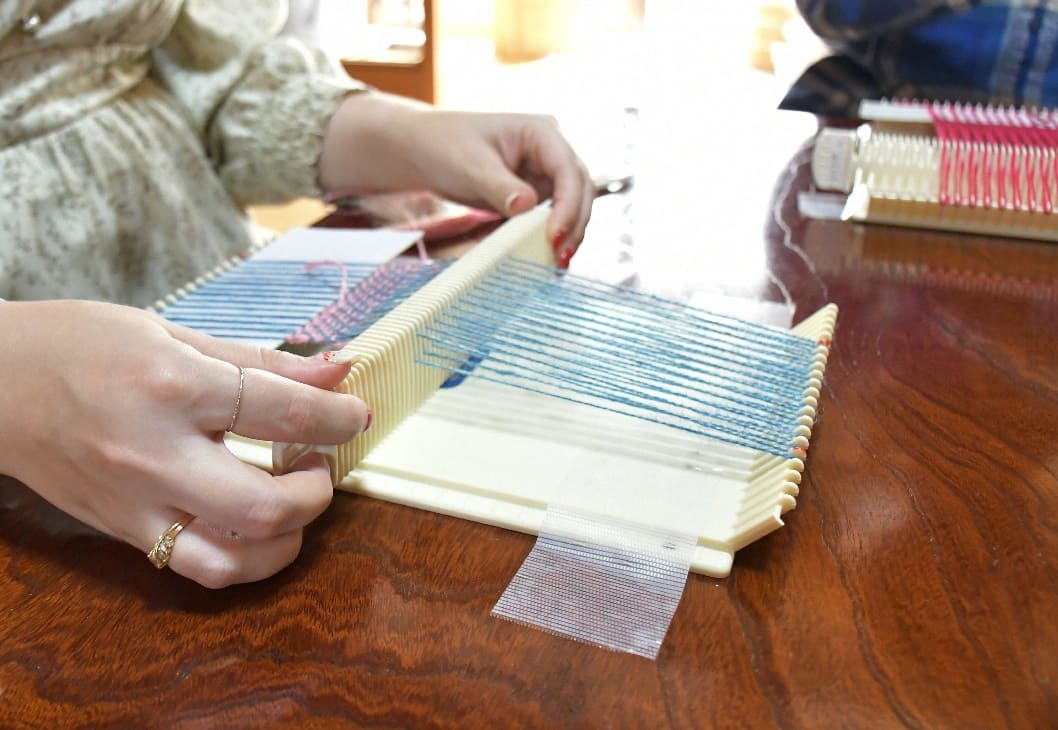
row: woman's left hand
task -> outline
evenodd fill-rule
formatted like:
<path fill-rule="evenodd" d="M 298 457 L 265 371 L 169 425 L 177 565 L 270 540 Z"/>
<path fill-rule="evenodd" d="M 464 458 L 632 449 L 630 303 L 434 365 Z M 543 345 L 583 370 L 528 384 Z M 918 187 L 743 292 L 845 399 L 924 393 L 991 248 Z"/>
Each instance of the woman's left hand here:
<path fill-rule="evenodd" d="M 552 197 L 552 210 L 546 230 L 560 264 L 566 264 L 582 240 L 596 190 L 587 170 L 551 118 L 539 115 L 445 111 L 371 91 L 347 97 L 329 123 L 323 142 L 318 171 L 321 186 L 325 191 L 358 194 L 428 189 L 448 199 L 473 206 L 492 209 L 509 216 L 527 211 L 545 198 Z"/>

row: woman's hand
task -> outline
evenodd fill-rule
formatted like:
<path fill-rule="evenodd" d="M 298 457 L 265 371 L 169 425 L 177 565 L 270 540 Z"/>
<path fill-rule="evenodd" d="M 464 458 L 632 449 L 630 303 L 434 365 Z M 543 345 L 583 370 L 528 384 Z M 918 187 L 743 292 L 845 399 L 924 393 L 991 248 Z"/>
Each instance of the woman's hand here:
<path fill-rule="evenodd" d="M 0 353 L 0 472 L 17 478 L 70 515 L 147 553 L 167 526 L 188 514 L 197 517 L 177 538 L 169 567 L 208 588 L 267 578 L 292 562 L 300 550 L 303 529 L 329 505 L 333 491 L 327 463 L 318 454 L 306 458 L 290 473 L 277 477 L 237 460 L 222 440 L 234 414 L 242 366 L 245 378 L 234 432 L 253 438 L 334 445 L 351 439 L 370 423 L 365 404 L 353 396 L 330 392 L 349 372 L 349 364 L 329 362 L 218 340 L 169 323 L 146 311 L 95 302 L 0 302 L 0 330 L 7 344 Z"/>
<path fill-rule="evenodd" d="M 321 187 L 326 191 L 360 195 L 393 191 L 428 189 L 450 200 L 477 207 L 490 208 L 508 216 L 527 211 L 549 196 L 553 199 L 547 233 L 560 263 L 566 263 L 583 238 L 595 192 L 589 173 L 551 119 L 545 116 L 444 111 L 378 93 L 361 93 L 347 98 L 330 122 L 324 138 L 318 170 Z"/>

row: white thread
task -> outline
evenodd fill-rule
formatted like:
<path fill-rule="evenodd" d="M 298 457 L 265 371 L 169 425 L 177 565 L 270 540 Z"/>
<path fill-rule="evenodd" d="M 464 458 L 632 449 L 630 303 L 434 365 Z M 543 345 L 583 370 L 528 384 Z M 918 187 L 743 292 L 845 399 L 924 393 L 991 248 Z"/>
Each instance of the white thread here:
<path fill-rule="evenodd" d="M 492 615 L 600 647 L 656 659 L 685 586 L 696 541 L 694 536 L 666 531 L 562 506 L 549 507 L 536 544 L 492 611 Z"/>

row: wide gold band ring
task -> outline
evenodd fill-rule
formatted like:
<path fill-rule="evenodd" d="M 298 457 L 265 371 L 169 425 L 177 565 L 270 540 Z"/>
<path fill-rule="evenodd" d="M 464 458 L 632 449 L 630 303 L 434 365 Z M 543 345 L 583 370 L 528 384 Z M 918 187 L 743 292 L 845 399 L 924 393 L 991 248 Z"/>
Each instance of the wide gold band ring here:
<path fill-rule="evenodd" d="M 195 518 L 189 515 L 182 520 L 176 521 L 161 534 L 153 547 L 147 554 L 149 561 L 159 570 L 164 569 L 169 563 L 177 535 L 191 523 Z"/>

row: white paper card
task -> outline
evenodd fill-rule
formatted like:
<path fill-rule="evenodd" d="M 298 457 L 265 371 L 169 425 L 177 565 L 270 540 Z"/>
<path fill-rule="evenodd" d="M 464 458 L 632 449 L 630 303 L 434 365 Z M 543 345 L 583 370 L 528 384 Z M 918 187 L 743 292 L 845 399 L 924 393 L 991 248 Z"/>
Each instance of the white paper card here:
<path fill-rule="evenodd" d="M 423 237 L 421 231 L 404 231 L 381 229 L 293 228 L 283 234 L 252 258 L 260 260 L 287 261 L 321 261 L 332 260 L 347 263 L 383 263 L 399 255 Z"/>

